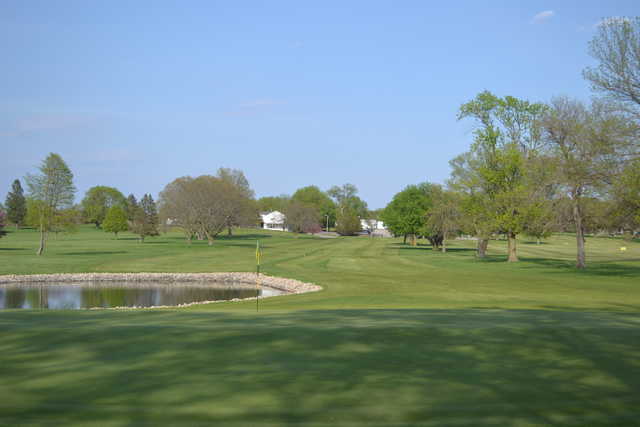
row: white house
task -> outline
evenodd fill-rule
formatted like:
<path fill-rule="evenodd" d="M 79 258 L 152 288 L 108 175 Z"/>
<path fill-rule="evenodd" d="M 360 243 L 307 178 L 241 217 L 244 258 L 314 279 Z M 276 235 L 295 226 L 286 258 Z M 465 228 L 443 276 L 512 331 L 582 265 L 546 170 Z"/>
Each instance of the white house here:
<path fill-rule="evenodd" d="M 366 220 L 361 218 L 361 226 L 362 230 L 368 233 L 372 236 L 377 237 L 392 237 L 391 233 L 386 229 L 384 223 L 381 221 L 373 219 Z"/>
<path fill-rule="evenodd" d="M 363 231 L 367 231 L 384 230 L 385 228 L 384 223 L 381 221 L 373 219 L 362 219 L 360 220 L 361 224 L 361 227 Z"/>
<path fill-rule="evenodd" d="M 282 213 L 278 211 L 272 211 L 272 212 L 261 214 L 262 228 L 264 229 L 280 231 L 288 231 L 286 224 L 286 216 Z"/>

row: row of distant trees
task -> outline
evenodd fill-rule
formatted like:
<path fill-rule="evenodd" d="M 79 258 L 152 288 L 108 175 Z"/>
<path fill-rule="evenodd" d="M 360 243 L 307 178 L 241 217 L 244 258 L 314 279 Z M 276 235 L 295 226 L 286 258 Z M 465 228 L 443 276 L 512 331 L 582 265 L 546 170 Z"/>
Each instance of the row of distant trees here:
<path fill-rule="evenodd" d="M 257 200 L 242 170 L 220 168 L 216 175 L 205 175 L 197 177 L 181 177 L 168 184 L 160 194 L 159 202 L 161 218 L 181 227 L 188 241 L 195 238 L 207 239 L 210 245 L 217 235 L 226 230 L 229 235 L 236 226 L 256 226 L 259 222 L 259 214 L 274 211 L 281 211 L 286 216 L 286 226 L 292 231 L 302 233 L 317 233 L 324 227 L 336 227 L 337 231 L 344 235 L 351 235 L 360 231 L 360 219 L 367 216 L 367 204 L 357 196 L 357 188 L 350 184 L 332 187 L 325 193 L 316 186 L 309 186 L 298 189 L 292 196 L 263 197 Z"/>
<path fill-rule="evenodd" d="M 359 197 L 357 187 L 351 184 L 345 184 L 341 186 L 334 186 L 325 191 L 314 185 L 303 187 L 295 191 L 292 196 L 286 195 L 264 197 L 257 200 L 258 208 L 261 212 L 279 211 L 285 214 L 288 228 L 292 231 L 312 233 L 319 231 L 323 228 L 328 230 L 334 227 L 337 232 L 342 235 L 354 235 L 361 230 L 361 219 L 369 219 L 376 214 L 369 210 L 366 202 Z"/>
<path fill-rule="evenodd" d="M 260 212 L 278 210 L 286 214 L 288 228 L 296 232 L 316 232 L 321 230 L 321 224 L 336 228 L 341 234 L 350 235 L 360 231 L 360 219 L 368 214 L 366 203 L 358 197 L 356 187 L 350 184 L 334 186 L 325 193 L 315 186 L 302 187 L 291 197 L 268 197 L 257 200 L 243 172 L 236 169 L 220 168 L 215 175 L 177 178 L 166 186 L 160 194 L 158 207 L 150 194 L 145 194 L 139 202 L 132 194 L 126 197 L 116 187 L 96 186 L 89 189 L 79 205 L 72 205 L 76 189 L 73 183 L 73 175 L 66 163 L 58 154 L 51 153 L 41 164 L 38 173 L 26 176 L 28 191 L 26 196 L 19 179 L 14 181 L 6 200 L 6 215 L 0 209 L 0 227 L 8 221 L 17 227 L 24 225 L 38 228 L 41 238 L 37 254 L 44 253 L 49 233 L 72 232 L 79 223 L 93 223 L 98 228 L 116 235 L 128 230 L 138 235 L 142 242 L 146 237 L 158 235 L 160 226 L 172 225 L 180 227 L 189 243 L 194 239 L 213 241 L 223 230 L 232 235 L 233 227 L 258 225 Z"/>
<path fill-rule="evenodd" d="M 150 194 L 145 194 L 139 203 L 133 194 L 126 198 L 114 187 L 96 186 L 89 190 L 79 206 L 73 205 L 76 189 L 73 183 L 73 175 L 67 164 L 58 154 L 50 153 L 42 162 L 38 169 L 38 173 L 27 175 L 26 179 L 28 190 L 26 196 L 19 179 L 14 181 L 6 199 L 4 209 L 0 209 L 0 226 L 4 226 L 7 220 L 17 228 L 24 225 L 37 228 L 40 234 L 40 241 L 37 254 L 41 255 L 45 250 L 49 233 L 73 232 L 79 223 L 92 223 L 106 231 L 115 233 L 116 239 L 119 232 L 130 230 L 138 235 L 142 242 L 146 236 L 158 235 L 158 217 L 156 205 Z"/>
<path fill-rule="evenodd" d="M 446 186 L 427 183 L 409 186 L 396 195 L 382 213 L 382 218 L 391 231 L 416 245 L 416 236 L 424 236 L 437 248 L 446 249 L 446 239 L 461 233 L 473 235 L 478 239 L 477 255 L 484 258 L 491 237 L 500 234 L 508 238 L 508 261 L 518 261 L 516 239 L 522 233 L 541 239 L 553 231 L 575 231 L 578 269 L 586 267 L 585 234 L 589 231 L 625 231 L 632 235 L 640 229 L 640 18 L 604 20 L 590 46 L 590 52 L 599 62 L 598 68 L 587 68 L 583 74 L 597 93 L 604 95 L 588 104 L 566 97 L 557 97 L 546 103 L 534 103 L 511 96 L 501 97 L 485 91 L 460 107 L 457 119 L 472 119 L 476 125 L 473 142 L 469 150 L 450 161 L 452 172 Z"/>

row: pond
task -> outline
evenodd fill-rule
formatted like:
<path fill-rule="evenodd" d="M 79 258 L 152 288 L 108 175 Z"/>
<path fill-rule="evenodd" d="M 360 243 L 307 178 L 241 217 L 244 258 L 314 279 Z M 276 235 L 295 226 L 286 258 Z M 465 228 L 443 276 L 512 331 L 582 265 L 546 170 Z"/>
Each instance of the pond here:
<path fill-rule="evenodd" d="M 0 309 L 76 309 L 130 307 L 174 306 L 197 302 L 228 300 L 239 298 L 255 298 L 256 289 L 246 285 L 238 286 L 213 282 L 160 283 L 148 282 L 129 284 L 121 282 L 82 282 L 57 284 L 47 283 L 37 283 L 0 285 Z M 283 294 L 284 292 L 273 288 L 261 287 L 258 294 L 263 297 Z"/>

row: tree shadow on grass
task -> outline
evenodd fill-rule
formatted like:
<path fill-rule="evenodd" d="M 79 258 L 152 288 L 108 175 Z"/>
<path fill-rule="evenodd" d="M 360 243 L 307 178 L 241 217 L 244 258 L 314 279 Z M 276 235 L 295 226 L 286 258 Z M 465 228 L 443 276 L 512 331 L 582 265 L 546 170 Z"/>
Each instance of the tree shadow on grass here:
<path fill-rule="evenodd" d="M 125 254 L 129 252 L 125 251 L 87 251 L 85 252 L 71 252 L 61 253 L 61 255 L 78 256 L 86 256 L 84 255 L 93 256 L 113 255 L 120 254 Z"/>
<path fill-rule="evenodd" d="M 575 261 L 562 260 L 547 258 L 520 257 L 520 259 L 525 262 L 534 266 L 543 266 L 554 270 L 554 273 L 559 272 L 592 276 L 606 276 L 629 277 L 638 277 L 640 280 L 640 259 L 626 259 L 624 263 L 611 261 L 597 261 L 589 262 L 587 259 L 587 265 L 585 269 L 577 269 L 575 266 Z M 625 263 L 635 262 L 632 266 Z"/>
<path fill-rule="evenodd" d="M 0 247 L 0 251 L 20 251 L 27 250 L 27 248 L 16 248 Z"/>
<path fill-rule="evenodd" d="M 470 310 L 334 310 L 239 316 L 211 311 L 168 311 L 80 313 L 10 312 L 0 316 L 5 330 L 0 358 L 5 393 L 0 412 L 0 420 L 7 425 L 19 424 L 146 425 L 170 424 L 193 425 L 426 425 L 637 425 L 640 412 L 640 372 L 637 368 L 638 315 L 581 312 Z"/>
<path fill-rule="evenodd" d="M 407 245 L 409 246 L 395 246 L 394 249 L 410 251 L 434 251 L 434 249 L 430 246 L 413 246 Z"/>
<path fill-rule="evenodd" d="M 269 234 L 263 234 L 253 233 L 251 234 L 237 234 L 239 235 L 234 234 L 230 236 L 226 234 L 222 235 L 218 235 L 215 240 L 229 241 L 240 240 L 256 240 L 274 237 Z"/>
<path fill-rule="evenodd" d="M 441 253 L 443 252 L 439 249 L 435 249 L 429 244 L 420 244 L 420 243 L 416 246 L 407 245 L 399 243 L 393 243 L 389 246 L 394 249 L 405 250 L 430 251 Z M 446 253 L 455 253 L 474 252 L 477 250 L 473 248 L 446 247 Z"/>

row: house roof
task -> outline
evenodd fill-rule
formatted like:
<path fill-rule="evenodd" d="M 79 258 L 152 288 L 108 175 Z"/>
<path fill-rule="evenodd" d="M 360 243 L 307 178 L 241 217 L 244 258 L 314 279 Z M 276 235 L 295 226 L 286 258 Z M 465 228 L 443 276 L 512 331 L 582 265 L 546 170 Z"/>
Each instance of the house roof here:
<path fill-rule="evenodd" d="M 265 214 L 261 214 L 262 221 L 265 223 L 284 223 L 286 219 L 286 216 L 282 213 L 278 211 L 273 211 Z"/>

